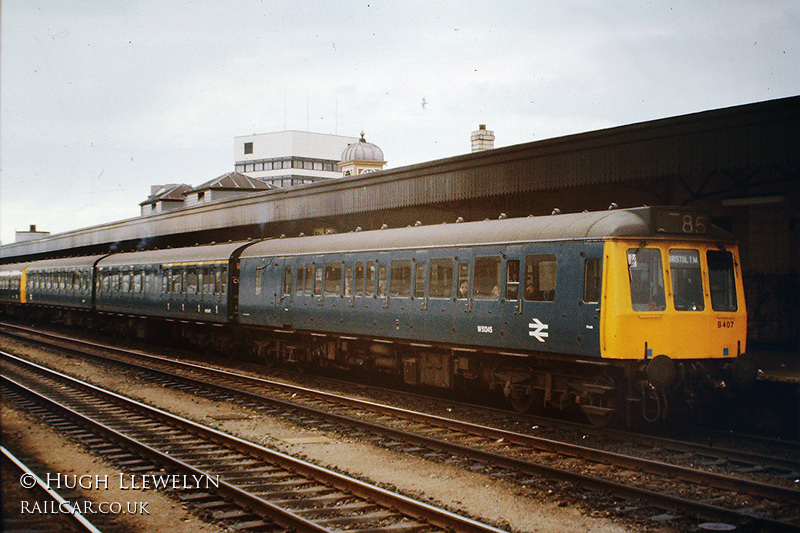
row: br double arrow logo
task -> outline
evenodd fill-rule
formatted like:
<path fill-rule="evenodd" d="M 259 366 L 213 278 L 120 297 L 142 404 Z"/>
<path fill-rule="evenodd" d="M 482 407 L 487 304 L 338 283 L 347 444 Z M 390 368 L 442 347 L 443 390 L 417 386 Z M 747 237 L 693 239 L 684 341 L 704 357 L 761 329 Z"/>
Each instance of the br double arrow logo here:
<path fill-rule="evenodd" d="M 537 318 L 533 318 L 531 323 L 529 323 L 529 336 L 535 337 L 539 342 L 545 342 L 545 338 L 549 336 L 547 331 L 548 327 L 548 324 L 543 323 Z"/>

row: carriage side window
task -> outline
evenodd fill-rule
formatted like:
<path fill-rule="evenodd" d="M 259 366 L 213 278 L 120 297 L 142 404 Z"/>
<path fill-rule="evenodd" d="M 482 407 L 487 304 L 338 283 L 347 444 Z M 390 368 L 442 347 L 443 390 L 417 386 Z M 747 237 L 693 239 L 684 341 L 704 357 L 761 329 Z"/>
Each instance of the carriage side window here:
<path fill-rule="evenodd" d="M 454 268 L 452 259 L 430 259 L 429 297 L 434 298 L 452 298 Z"/>
<path fill-rule="evenodd" d="M 172 271 L 172 293 L 181 293 L 183 289 L 183 268 L 174 268 Z"/>
<path fill-rule="evenodd" d="M 674 306 L 677 311 L 704 311 L 704 300 L 699 253 L 697 250 L 689 250 L 673 249 L 669 251 L 670 276 L 672 284 Z"/>
<path fill-rule="evenodd" d="M 640 248 L 638 249 L 628 249 L 627 254 L 628 260 L 632 307 L 634 311 L 662 311 L 666 309 L 662 263 L 660 250 L 651 248 Z"/>
<path fill-rule="evenodd" d="M 145 271 L 144 288 L 144 292 L 148 292 L 155 291 L 156 272 L 155 267 L 146 267 Z"/>
<path fill-rule="evenodd" d="M 334 296 L 341 294 L 342 282 L 342 263 L 340 262 L 325 263 L 325 295 Z"/>
<path fill-rule="evenodd" d="M 205 294 L 209 294 L 211 291 L 211 279 L 209 275 L 209 267 L 203 267 L 200 271 L 200 287 L 201 287 L 200 291 Z"/>
<path fill-rule="evenodd" d="M 361 261 L 356 261 L 355 282 L 355 296 L 362 296 L 364 291 L 365 275 L 364 263 Z"/>
<path fill-rule="evenodd" d="M 304 272 L 303 264 L 299 264 L 296 273 L 295 293 L 298 295 L 302 294 L 304 286 L 303 276 Z"/>
<path fill-rule="evenodd" d="M 715 311 L 737 311 L 738 307 L 735 285 L 734 268 L 733 255 L 727 251 L 709 250 L 707 254 L 712 309 Z"/>
<path fill-rule="evenodd" d="M 469 263 L 462 262 L 458 264 L 458 282 L 457 299 L 465 299 L 469 297 Z"/>
<path fill-rule="evenodd" d="M 216 265 L 209 268 L 210 283 L 211 285 L 209 292 L 213 294 L 219 294 L 221 291 L 220 266 Z"/>
<path fill-rule="evenodd" d="M 260 265 L 255 268 L 254 292 L 256 295 L 260 295 L 262 291 L 262 283 L 263 271 L 264 267 Z"/>
<path fill-rule="evenodd" d="M 514 301 L 519 299 L 519 282 L 520 260 L 508 260 L 507 265 L 506 285 L 505 296 L 506 300 L 510 300 Z"/>
<path fill-rule="evenodd" d="M 310 295 L 313 293 L 314 277 L 314 263 L 309 263 L 305 265 L 305 282 L 304 295 Z"/>
<path fill-rule="evenodd" d="M 346 266 L 345 272 L 344 287 L 344 296 L 352 296 L 353 292 L 353 268 L 351 264 L 350 266 Z"/>
<path fill-rule="evenodd" d="M 390 296 L 397 297 L 410 297 L 411 293 L 411 260 L 392 260 L 390 274 Z"/>
<path fill-rule="evenodd" d="M 424 297 L 425 286 L 426 280 L 426 265 L 423 263 L 416 263 L 416 272 L 415 283 L 414 296 L 420 298 Z"/>
<path fill-rule="evenodd" d="M 387 272 L 387 265 L 379 265 L 378 270 L 378 297 L 382 297 L 386 296 Z"/>
<path fill-rule="evenodd" d="M 187 294 L 196 294 L 198 291 L 198 271 L 196 267 L 189 267 L 186 272 L 186 290 Z"/>
<path fill-rule="evenodd" d="M 525 269 L 525 278 L 524 299 L 527 301 L 555 301 L 557 263 L 556 256 L 552 254 L 538 254 L 526 256 Z"/>
<path fill-rule="evenodd" d="M 228 269 L 227 265 L 221 265 L 217 273 L 217 278 L 219 290 L 217 292 L 220 294 L 226 294 L 227 290 L 227 283 Z"/>
<path fill-rule="evenodd" d="M 132 287 L 131 280 L 131 270 L 123 270 L 122 275 L 121 288 L 121 292 L 128 293 L 126 292 L 131 292 Z"/>
<path fill-rule="evenodd" d="M 601 260 L 597 258 L 591 258 L 584 261 L 584 285 L 583 302 L 590 303 L 595 303 L 599 302 L 601 289 Z"/>
<path fill-rule="evenodd" d="M 323 274 L 322 266 L 316 266 L 315 269 L 314 290 L 313 293 L 315 296 L 319 296 L 322 294 Z"/>
<path fill-rule="evenodd" d="M 353 265 L 347 265 L 344 270 L 344 296 L 353 296 Z"/>
<path fill-rule="evenodd" d="M 144 272 L 140 269 L 136 269 L 133 274 L 133 284 L 132 288 L 133 292 L 138 293 L 142 293 L 144 283 L 143 282 Z"/>
<path fill-rule="evenodd" d="M 366 266 L 366 284 L 365 295 L 368 297 L 374 295 L 375 291 L 376 269 L 376 265 L 374 261 L 369 261 Z"/>
<path fill-rule="evenodd" d="M 170 283 L 171 275 L 170 270 L 162 267 L 161 285 L 161 289 L 162 293 L 169 293 L 171 287 Z"/>
<path fill-rule="evenodd" d="M 473 297 L 477 299 L 499 299 L 500 295 L 501 273 L 501 257 L 477 257 L 475 260 L 475 271 L 473 285 Z"/>
<path fill-rule="evenodd" d="M 287 296 L 290 295 L 291 291 L 292 275 L 292 271 L 291 267 L 285 267 L 284 284 L 284 289 L 283 293 Z"/>

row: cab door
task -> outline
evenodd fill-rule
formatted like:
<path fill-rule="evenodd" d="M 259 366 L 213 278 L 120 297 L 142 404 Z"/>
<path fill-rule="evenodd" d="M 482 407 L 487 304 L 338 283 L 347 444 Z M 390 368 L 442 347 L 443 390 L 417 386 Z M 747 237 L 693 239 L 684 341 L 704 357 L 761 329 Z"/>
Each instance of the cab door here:
<path fill-rule="evenodd" d="M 600 332 L 601 296 L 603 261 L 603 253 L 604 247 L 603 243 L 586 243 L 578 256 L 582 259 L 581 286 L 581 292 L 575 317 L 577 329 L 576 338 L 581 353 L 585 355 L 600 357 Z"/>

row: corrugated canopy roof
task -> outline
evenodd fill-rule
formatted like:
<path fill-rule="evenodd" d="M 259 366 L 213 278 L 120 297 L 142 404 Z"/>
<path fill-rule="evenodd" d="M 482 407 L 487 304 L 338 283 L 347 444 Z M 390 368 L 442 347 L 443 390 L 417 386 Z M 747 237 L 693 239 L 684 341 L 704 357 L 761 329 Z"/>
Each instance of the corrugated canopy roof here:
<path fill-rule="evenodd" d="M 188 194 L 211 189 L 224 190 L 266 190 L 273 189 L 274 186 L 252 178 L 237 172 L 230 172 L 188 190 L 183 194 Z"/>
<path fill-rule="evenodd" d="M 191 186 L 186 184 L 170 184 L 162 186 L 162 187 L 144 201 L 139 204 L 140 205 L 152 204 L 161 201 L 175 201 L 180 202 L 184 201 L 184 193 L 191 189 Z"/>

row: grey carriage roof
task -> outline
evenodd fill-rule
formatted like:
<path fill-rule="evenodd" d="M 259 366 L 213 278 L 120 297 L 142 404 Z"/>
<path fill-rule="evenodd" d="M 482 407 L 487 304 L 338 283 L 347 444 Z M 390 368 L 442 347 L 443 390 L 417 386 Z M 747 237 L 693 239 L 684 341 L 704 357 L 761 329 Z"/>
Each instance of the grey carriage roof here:
<path fill-rule="evenodd" d="M 199 246 L 138 252 L 129 252 L 110 255 L 98 263 L 98 267 L 125 266 L 156 264 L 215 262 L 227 261 L 237 250 L 247 245 L 247 241 L 239 241 L 230 243 Z"/>
<path fill-rule="evenodd" d="M 631 237 L 664 238 L 665 234 L 653 230 L 651 226 L 652 207 L 556 215 L 425 226 L 270 240 L 257 243 L 247 248 L 242 254 L 242 258 L 290 254 L 305 254 L 421 248 L 438 246 L 451 247 L 472 245 L 584 239 L 589 240 L 617 237 Z M 698 238 L 730 241 L 732 236 L 713 226 L 707 234 Z M 687 235 L 680 238 L 694 238 Z"/>
<path fill-rule="evenodd" d="M 95 262 L 107 254 L 94 255 L 74 257 L 43 260 L 28 263 L 28 272 L 52 269 L 73 268 L 90 268 L 94 266 Z"/>

